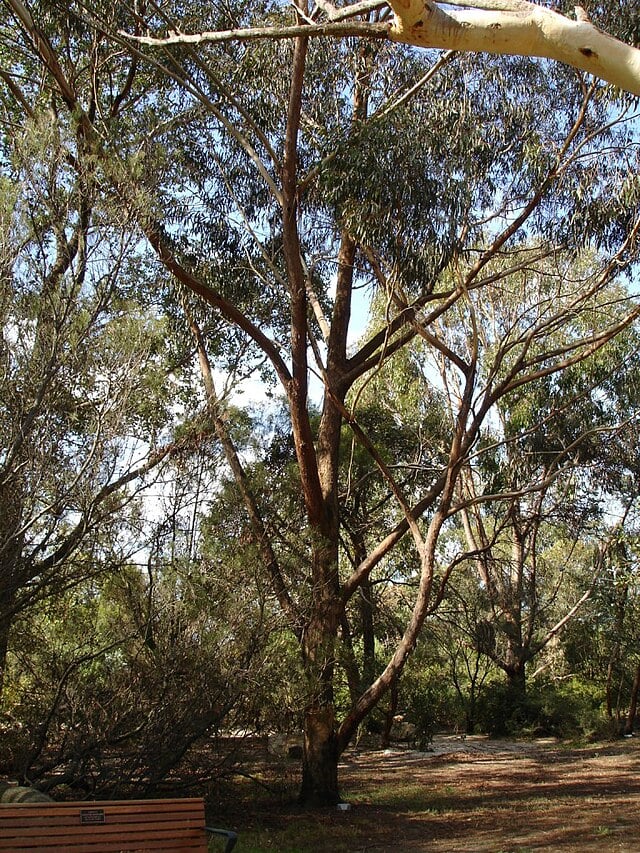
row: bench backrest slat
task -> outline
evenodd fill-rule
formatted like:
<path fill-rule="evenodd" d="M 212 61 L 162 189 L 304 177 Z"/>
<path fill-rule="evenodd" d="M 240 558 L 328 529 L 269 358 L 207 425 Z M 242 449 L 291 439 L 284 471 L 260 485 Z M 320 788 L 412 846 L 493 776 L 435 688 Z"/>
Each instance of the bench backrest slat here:
<path fill-rule="evenodd" d="M 67 851 L 71 853 L 102 853 L 132 851 L 160 850 L 170 853 L 193 850 L 203 853 L 207 850 L 204 804 L 203 798 L 173 799 L 137 801 L 109 801 L 73 803 L 23 803 L 0 806 L 0 851 L 37 851 L 41 853 Z"/>

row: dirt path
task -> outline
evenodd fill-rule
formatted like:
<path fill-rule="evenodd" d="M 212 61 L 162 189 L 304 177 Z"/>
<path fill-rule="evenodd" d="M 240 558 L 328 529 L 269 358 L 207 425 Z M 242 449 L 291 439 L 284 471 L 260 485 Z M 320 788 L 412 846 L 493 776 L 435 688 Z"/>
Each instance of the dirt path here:
<path fill-rule="evenodd" d="M 640 738 L 579 749 L 568 749 L 549 741 L 520 743 L 471 738 L 438 737 L 431 752 L 423 753 L 400 749 L 349 753 L 341 772 L 346 800 L 352 801 L 352 809 L 344 815 L 344 823 L 353 822 L 355 849 L 374 853 L 428 851 L 432 853 L 518 853 L 543 850 L 576 853 L 593 850 L 640 853 Z"/>

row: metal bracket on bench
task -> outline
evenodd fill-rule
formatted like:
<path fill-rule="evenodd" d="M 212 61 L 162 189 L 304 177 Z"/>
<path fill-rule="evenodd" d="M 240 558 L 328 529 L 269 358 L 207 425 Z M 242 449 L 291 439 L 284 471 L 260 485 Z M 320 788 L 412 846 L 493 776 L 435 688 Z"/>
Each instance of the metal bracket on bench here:
<path fill-rule="evenodd" d="M 227 838 L 227 843 L 224 849 L 224 853 L 231 853 L 231 852 L 235 846 L 238 839 L 238 834 L 232 831 L 209 827 L 205 827 L 206 831 L 210 833 L 219 835 Z"/>

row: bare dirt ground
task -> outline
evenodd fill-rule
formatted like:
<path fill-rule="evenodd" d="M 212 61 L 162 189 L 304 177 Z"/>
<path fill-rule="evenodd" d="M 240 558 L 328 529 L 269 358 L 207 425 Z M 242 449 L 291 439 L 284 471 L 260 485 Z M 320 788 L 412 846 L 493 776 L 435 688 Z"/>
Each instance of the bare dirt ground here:
<path fill-rule="evenodd" d="M 351 809 L 330 819 L 337 831 L 341 822 L 353 824 L 354 849 L 371 853 L 428 851 L 432 853 L 517 853 L 546 850 L 573 853 L 592 850 L 634 853 L 640 851 L 640 737 L 575 749 L 547 740 L 527 742 L 494 741 L 480 737 L 460 738 L 436 737 L 432 752 L 422 753 L 404 749 L 347 753 L 341 772 L 345 800 L 353 802 Z"/>
<path fill-rule="evenodd" d="M 341 791 L 349 809 L 309 811 L 294 805 L 299 769 L 298 762 L 270 761 L 261 765 L 268 791 L 252 783 L 220 802 L 208 801 L 219 824 L 225 821 L 240 832 L 238 853 L 453 853 L 528 853 L 535 851 L 622 853 L 640 853 L 640 737 L 578 747 L 550 739 L 510 741 L 437 735 L 429 753 L 403 748 L 385 750 L 363 747 L 346 752 L 340 768 Z M 281 785 L 281 797 L 275 796 L 274 782 Z"/>

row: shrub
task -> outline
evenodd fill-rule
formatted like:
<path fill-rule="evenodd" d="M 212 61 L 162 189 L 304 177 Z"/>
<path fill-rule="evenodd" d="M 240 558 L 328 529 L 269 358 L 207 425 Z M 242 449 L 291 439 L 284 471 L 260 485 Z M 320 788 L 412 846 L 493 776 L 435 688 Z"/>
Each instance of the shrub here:
<path fill-rule="evenodd" d="M 525 694 L 513 690 L 509 684 L 495 682 L 483 687 L 479 698 L 477 718 L 481 729 L 494 736 L 537 736 L 580 737 L 591 736 L 598 732 L 606 733 L 607 728 L 602 709 L 603 698 L 598 688 L 575 678 L 560 682 L 539 682 L 529 685 Z"/>

